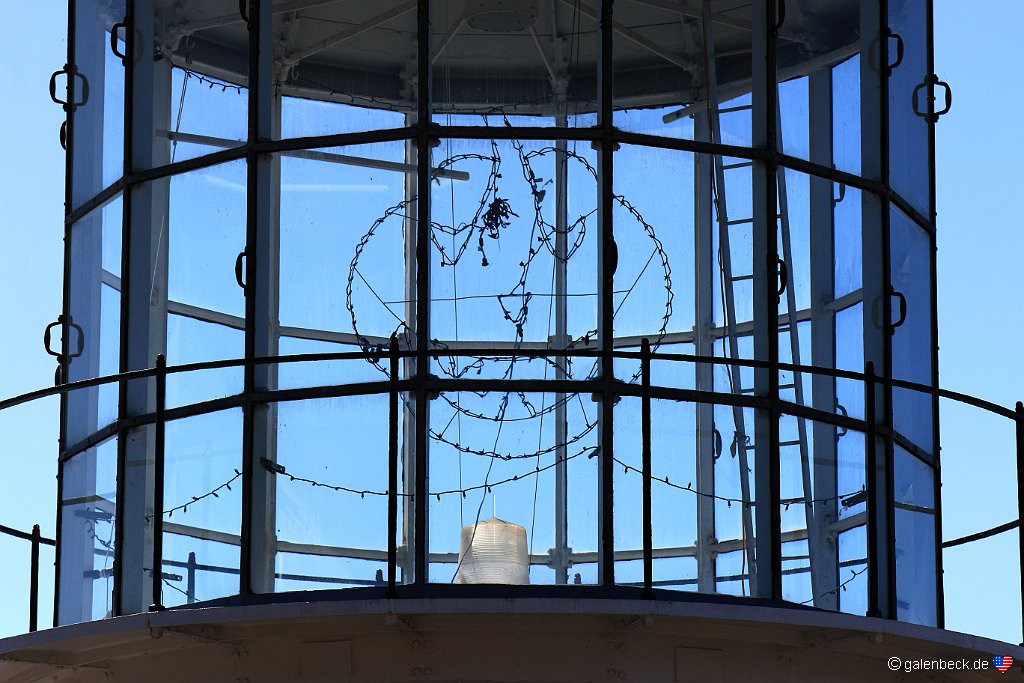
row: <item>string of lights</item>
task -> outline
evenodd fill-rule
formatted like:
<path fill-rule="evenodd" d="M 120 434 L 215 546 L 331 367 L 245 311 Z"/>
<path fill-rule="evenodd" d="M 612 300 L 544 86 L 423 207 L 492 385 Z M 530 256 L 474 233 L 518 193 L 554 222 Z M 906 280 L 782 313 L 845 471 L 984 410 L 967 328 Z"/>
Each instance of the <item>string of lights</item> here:
<path fill-rule="evenodd" d="M 801 602 L 800 604 L 805 605 L 811 604 L 823 598 L 833 594 L 837 595 L 840 591 L 845 592 L 847 586 L 855 580 L 859 576 L 867 571 L 868 567 L 866 565 L 859 570 L 851 570 L 851 576 L 840 583 L 834 588 L 820 595 Z"/>
<path fill-rule="evenodd" d="M 264 468 L 271 473 L 288 478 L 289 481 L 307 484 L 314 488 L 320 488 L 358 495 L 362 498 L 369 496 L 388 497 L 389 490 L 361 489 L 339 484 L 326 482 L 290 472 L 281 464 L 264 461 Z M 490 493 L 493 488 L 506 484 L 519 481 L 546 471 L 556 466 L 560 461 L 556 460 L 544 466 L 537 465 L 532 469 L 498 481 L 457 488 L 448 489 L 427 493 L 438 500 L 442 496 L 460 494 L 464 496 L 472 491 L 485 490 Z M 724 502 L 730 507 L 733 503 L 744 504 L 743 499 L 697 490 L 690 481 L 685 485 L 670 481 L 668 476 L 652 475 L 652 481 L 679 490 L 686 491 L 695 495 Z M 231 491 L 231 486 L 241 475 L 238 470 L 233 470 L 233 476 L 218 486 L 202 495 L 193 497 L 191 501 L 165 511 L 169 518 L 174 511 L 182 510 L 186 512 L 188 507 L 210 497 L 218 497 L 217 492 L 227 489 Z M 538 454 L 545 454 L 553 451 L 554 447 L 539 450 L 535 453 L 510 455 L 481 450 L 468 450 L 464 452 L 504 461 L 536 458 Z M 787 499 L 779 502 L 787 507 L 792 504 L 823 504 L 835 501 L 842 501 L 861 494 L 862 490 L 833 496 L 808 499 Z M 566 461 L 572 460 L 587 453 L 588 459 L 596 456 L 600 448 L 593 446 L 587 446 L 562 459 Z M 643 474 L 641 470 L 614 456 L 613 461 L 621 467 L 625 473 Z M 399 492 L 398 496 L 412 500 L 414 494 Z M 749 502 L 745 505 L 754 506 L 755 502 Z M 589 429 L 595 428 L 595 424 L 589 424 Z"/>
<path fill-rule="evenodd" d="M 529 286 L 530 269 L 539 254 L 548 253 L 555 261 L 567 262 L 585 244 L 588 219 L 596 213 L 596 208 L 584 212 L 561 228 L 546 220 L 544 203 L 551 178 L 545 179 L 534 170 L 535 162 L 549 155 L 563 155 L 565 159 L 575 161 L 596 185 L 598 173 L 589 160 L 576 152 L 549 146 L 528 150 L 522 141 L 512 139 L 511 144 L 518 157 L 521 174 L 528 186 L 533 205 L 526 256 L 520 261 L 517 282 L 507 291 L 493 295 L 504 319 L 515 328 L 512 353 L 495 357 L 464 357 L 433 355 L 439 372 L 457 380 L 471 373 L 482 374 L 489 363 L 504 365 L 503 378 L 510 378 L 516 364 L 524 361 L 514 353 L 524 342 L 533 292 Z M 440 266 L 458 267 L 474 235 L 483 268 L 490 266 L 486 247 L 489 241 L 497 242 L 519 216 L 507 196 L 502 196 L 499 182 L 502 177 L 502 156 L 497 140 L 490 139 L 490 154 L 469 153 L 451 154 L 435 166 L 434 179 L 439 182 L 438 172 L 466 162 L 476 161 L 488 164 L 488 172 L 470 220 L 457 223 L 453 217 L 451 226 L 433 220 L 429 233 L 431 242 L 440 255 Z M 380 359 L 387 352 L 383 345 L 370 343 L 360 332 L 353 296 L 359 261 L 370 242 L 387 220 L 400 217 L 407 221 L 408 208 L 417 198 L 412 197 L 386 209 L 357 242 L 346 284 L 346 304 L 357 340 L 363 349 L 376 355 L 369 361 L 386 375 L 387 371 Z M 662 268 L 666 300 L 661 322 L 652 347 L 657 348 L 667 331 L 673 308 L 671 268 L 666 250 L 654 229 L 635 206 L 619 194 L 614 200 L 635 219 L 653 244 L 652 254 L 619 301 L 616 312 L 621 309 L 656 256 Z M 521 391 L 518 395 L 526 411 L 525 415 L 508 417 L 475 410 L 459 398 L 453 399 L 442 393 L 443 400 L 462 417 L 494 422 L 535 420 L 559 409 L 576 397 L 570 394 L 537 410 Z M 498 453 L 462 445 L 433 430 L 430 438 L 448 443 L 462 452 L 503 457 Z M 564 444 L 557 444 L 538 453 L 524 453 L 522 457 L 534 457 L 581 440 L 593 427 L 588 424 L 581 433 L 569 436 Z M 568 380 L 574 377 L 571 361 L 545 357 L 544 362 L 561 369 Z M 597 334 L 596 328 L 569 343 L 568 348 L 589 344 Z M 392 311 L 398 322 L 397 331 L 408 337 L 412 330 Z M 567 244 L 564 254 L 554 247 L 558 237 L 564 237 Z M 447 350 L 448 346 L 434 338 L 432 348 L 438 351 Z M 595 359 L 586 376 L 596 376 L 598 365 Z M 512 125 L 504 112 L 497 112 L 506 126 Z M 440 236 L 451 237 L 453 246 L 445 245 Z M 638 369 L 628 381 L 637 382 L 640 373 Z M 483 398 L 489 392 L 471 392 Z M 484 124 L 491 125 L 485 115 Z"/>
<path fill-rule="evenodd" d="M 190 501 L 175 506 L 168 509 L 163 512 L 164 516 L 171 518 L 174 512 L 180 511 L 184 514 L 188 512 L 188 508 L 208 498 L 219 498 L 219 492 L 226 490 L 231 491 L 231 485 L 242 476 L 241 472 L 237 469 L 233 469 L 234 475 L 228 480 L 214 488 L 198 496 L 193 496 Z M 152 515 L 147 515 L 147 521 L 152 520 Z"/>

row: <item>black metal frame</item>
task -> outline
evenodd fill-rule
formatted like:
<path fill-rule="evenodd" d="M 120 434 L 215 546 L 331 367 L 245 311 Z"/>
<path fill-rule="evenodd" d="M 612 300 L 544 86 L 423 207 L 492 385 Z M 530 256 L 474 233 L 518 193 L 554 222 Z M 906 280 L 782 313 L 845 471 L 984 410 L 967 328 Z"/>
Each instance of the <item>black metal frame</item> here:
<path fill-rule="evenodd" d="M 109 429 L 123 437 L 128 429 L 150 423 L 161 429 L 164 419 L 177 419 L 231 406 L 243 407 L 243 499 L 253 496 L 253 405 L 270 401 L 388 391 L 394 397 L 399 390 L 412 392 L 416 405 L 425 410 L 432 391 L 502 386 L 500 382 L 444 381 L 429 376 L 429 151 L 438 138 L 580 140 L 597 144 L 601 177 L 607 181 L 600 189 L 601 253 L 613 250 L 611 177 L 615 150 L 621 143 L 714 154 L 757 161 L 766 177 L 765 216 L 776 214 L 775 169 L 785 167 L 866 191 L 882 200 L 884 235 L 883 270 L 888 278 L 888 221 L 890 205 L 897 206 L 932 237 L 932 273 L 934 274 L 934 105 L 930 101 L 929 118 L 931 215 L 924 216 L 888 185 L 887 79 L 882 78 L 881 150 L 883 176 L 876 181 L 785 154 L 779 148 L 775 133 L 775 98 L 778 90 L 774 71 L 776 29 L 767 31 L 764 118 L 767 123 L 767 144 L 748 148 L 691 140 L 664 138 L 616 129 L 612 122 L 612 0 L 602 0 L 600 17 L 599 124 L 591 129 L 578 128 L 440 126 L 431 122 L 430 0 L 420 0 L 417 21 L 418 70 L 417 117 L 413 125 L 392 129 L 281 140 L 264 140 L 258 132 L 259 86 L 249 88 L 249 138 L 237 147 L 146 170 L 133 169 L 131 161 L 131 123 L 133 118 L 133 59 L 126 60 L 126 130 L 124 176 L 79 206 L 73 206 L 74 104 L 67 105 L 67 179 L 65 200 L 65 268 L 62 332 L 65 345 L 61 357 L 61 379 L 66 380 L 70 338 L 70 236 L 76 222 L 87 213 L 124 192 L 124 225 L 128 225 L 132 190 L 143 182 L 246 158 L 249 173 L 246 282 L 255 282 L 258 270 L 254 249 L 258 209 L 254 190 L 259 159 L 275 152 L 382 141 L 413 140 L 417 151 L 419 201 L 417 203 L 416 281 L 417 285 L 415 353 L 391 353 L 414 359 L 417 371 L 413 379 L 288 391 L 255 392 L 253 376 L 257 364 L 360 356 L 360 353 L 256 358 L 254 318 L 255 297 L 246 295 L 246 359 L 167 368 L 167 373 L 240 365 L 245 369 L 244 391 L 239 395 L 164 412 L 129 417 L 123 412 L 128 380 L 161 375 L 157 371 L 126 372 L 127 316 L 122 312 L 121 374 L 62 386 L 0 403 L 0 409 L 42 395 L 67 394 L 70 390 L 117 380 L 122 390 L 118 422 Z M 738 395 L 685 391 L 650 386 L 649 359 L 671 356 L 645 353 L 632 356 L 612 349 L 612 275 L 607 258 L 599 257 L 600 313 L 605 322 L 599 351 L 602 372 L 597 380 L 580 382 L 528 381 L 515 383 L 518 389 L 591 391 L 602 396 L 600 555 L 605 558 L 600 572 L 601 584 L 614 586 L 613 563 L 607 560 L 614 554 L 611 444 L 613 443 L 612 401 L 618 395 L 639 395 L 647 403 L 653 397 L 749 406 L 766 413 L 770 436 L 771 476 L 769 490 L 773 502 L 770 524 L 771 552 L 771 600 L 781 602 L 782 557 L 779 516 L 779 415 L 787 413 L 879 434 L 886 444 L 885 463 L 889 488 L 884 494 L 891 501 L 893 442 L 901 438 L 892 427 L 892 388 L 907 388 L 932 394 L 936 445 L 938 443 L 938 397 L 953 398 L 1016 420 L 1020 431 L 1021 415 L 978 399 L 937 389 L 937 345 L 932 346 L 934 376 L 932 387 L 892 379 L 891 342 L 886 338 L 885 368 L 880 377 L 870 367 L 865 374 L 778 363 L 778 335 L 768 334 L 767 361 L 725 361 L 722 358 L 689 357 L 709 364 L 732 362 L 768 373 L 768 390 L 765 396 Z M 872 420 L 863 422 L 780 400 L 778 370 L 799 369 L 883 385 L 883 413 L 887 417 L 881 426 Z M 418 477 L 415 493 L 416 551 L 412 562 L 415 583 L 426 584 L 426 490 L 424 477 Z M 268 0 L 248 0 L 250 83 L 260 84 L 260 6 Z M 638 357 L 647 368 L 643 390 L 637 394 L 632 386 L 616 382 L 611 370 L 613 358 Z M 773 291 L 776 281 L 775 256 L 777 251 L 775 221 L 771 221 L 762 237 L 771 263 L 763 265 L 763 287 Z M 417 472 L 424 472 L 427 464 L 428 429 L 420 414 L 415 434 L 415 466 Z M 96 443 L 66 444 L 66 399 L 61 401 L 61 464 Z M 68 64 L 74 69 L 76 0 L 69 0 Z M 252 594 L 246 543 L 243 543 L 239 593 L 244 597 Z M 649 573 L 649 509 L 645 523 L 645 594 L 654 594 Z M 767 28 L 775 25 L 781 0 L 767 0 L 762 20 Z M 927 1 L 928 69 L 933 71 L 931 0 Z M 767 320 L 778 320 L 778 304 L 773 297 L 761 297 Z M 895 617 L 895 591 L 889 591 L 889 605 L 874 605 L 874 611 Z M 888 557 L 895 557 L 892 518 L 886 525 Z M 932 278 L 932 337 L 937 339 L 935 278 Z M 870 576 L 884 568 L 894 586 L 894 559 L 885 568 L 873 567 Z M 119 445 L 118 480 L 124 476 L 124 445 Z M 389 561 L 389 590 L 396 590 L 393 558 Z M 888 0 L 877 0 L 883 25 L 887 17 Z M 134 2 L 129 1 L 126 24 L 134 25 Z M 73 103 L 74 78 L 68 77 L 67 102 Z M 939 624 L 942 624 L 942 582 L 938 581 Z M 937 568 L 941 578 L 941 543 L 936 542 Z M 58 469 L 58 500 L 62 499 L 62 467 Z M 882 63 L 887 63 L 887 41 L 881 41 Z M 249 538 L 251 530 L 244 515 L 242 537 Z M 120 606 L 120 583 L 115 581 L 115 605 Z M 645 505 L 649 505 L 649 471 L 646 476 Z M 126 233 L 123 262 L 128 263 L 129 245 Z M 936 489 L 939 483 L 938 459 L 934 462 Z M 134 31 L 125 31 L 129 44 L 136 40 Z M 891 321 L 887 307 L 883 307 L 887 328 Z M 939 495 L 936 495 L 936 519 L 940 519 Z M 392 481 L 389 491 L 394 498 L 398 486 Z M 389 526 L 398 527 L 389 508 Z M 1020 529 L 1024 562 L 1024 529 Z M 57 577 L 60 575 L 60 554 L 57 556 Z M 122 291 L 122 307 L 127 300 L 127 291 Z M 61 512 L 58 504 L 57 525 L 60 528 Z M 119 527 L 116 543 L 124 541 Z M 130 44 L 127 54 L 134 54 L 135 46 Z M 390 456 L 396 469 L 397 455 Z"/>

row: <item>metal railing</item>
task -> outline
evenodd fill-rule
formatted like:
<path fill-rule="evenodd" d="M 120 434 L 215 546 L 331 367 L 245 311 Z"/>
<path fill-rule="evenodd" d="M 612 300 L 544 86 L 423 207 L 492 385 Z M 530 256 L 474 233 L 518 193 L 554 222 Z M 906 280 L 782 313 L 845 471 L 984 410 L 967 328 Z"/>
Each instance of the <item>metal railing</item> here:
<path fill-rule="evenodd" d="M 652 598 L 659 583 L 653 579 L 653 565 L 657 552 L 652 543 L 651 400 L 656 399 L 745 407 L 768 411 L 772 420 L 791 415 L 865 433 L 865 472 L 874 473 L 879 465 L 878 442 L 886 443 L 888 454 L 899 435 L 869 416 L 876 416 L 876 387 L 909 390 L 966 404 L 1015 422 L 1018 519 L 942 543 L 943 548 L 955 547 L 1018 529 L 1019 563 L 1024 568 L 1024 527 L 1019 522 L 1024 513 L 1024 404 L 1018 402 L 1014 410 L 966 394 L 878 375 L 869 361 L 862 372 L 806 365 L 652 351 L 646 338 L 638 351 L 613 351 L 613 359 L 640 361 L 639 383 L 614 382 L 612 394 L 641 399 L 642 551 L 633 554 L 643 561 L 642 596 Z M 388 596 L 399 596 L 398 498 L 413 498 L 411 493 L 398 493 L 400 409 L 403 393 L 412 391 L 421 378 L 399 378 L 400 360 L 422 356 L 422 352 L 402 348 L 394 337 L 388 349 L 236 359 L 167 366 L 162 354 L 151 368 L 73 382 L 27 393 L 0 402 L 0 411 L 38 399 L 107 384 L 154 378 L 155 411 L 125 418 L 128 427 L 154 424 L 155 510 L 162 510 L 165 438 L 164 425 L 171 420 L 245 405 L 245 397 L 240 394 L 170 409 L 166 408 L 166 381 L 167 375 L 242 366 L 388 358 L 388 380 L 259 392 L 252 400 L 266 402 L 374 394 L 389 395 L 388 478 L 388 537 L 386 577 L 379 573 L 375 581 L 348 580 L 281 574 L 277 578 L 385 586 Z M 864 383 L 864 420 L 771 396 L 695 390 L 651 384 L 651 362 L 666 361 L 714 365 L 732 365 L 760 370 L 798 372 Z M 554 380 L 540 379 L 447 379 L 428 376 L 425 381 L 428 392 L 459 391 L 493 391 L 599 393 L 610 390 L 602 378 Z M 878 531 L 879 492 L 875 476 L 865 477 L 867 544 L 868 615 L 882 615 L 880 584 L 880 562 L 882 538 Z M 425 355 L 434 361 L 442 357 L 601 358 L 599 352 L 588 349 L 471 349 L 433 349 Z M 162 557 L 163 515 L 154 515 L 154 567 L 172 566 L 186 570 L 186 605 L 196 602 L 196 573 L 202 571 L 239 573 L 243 570 L 200 564 L 192 552 L 186 562 Z M 37 524 L 31 533 L 0 525 L 0 533 L 31 542 L 29 631 L 38 627 L 39 545 L 56 546 L 56 540 L 42 536 Z M 63 462 L 111 436 L 120 425 L 113 425 L 62 454 Z M 163 571 L 152 571 L 154 609 L 161 609 Z M 774 483 L 771 505 L 776 509 L 783 503 L 778 488 L 778 447 L 775 443 Z M 776 516 L 771 543 L 780 550 L 783 538 Z M 772 571 L 782 576 L 781 551 L 773 553 Z M 426 548 L 417 543 L 413 551 L 432 561 Z M 243 471 L 251 474 L 251 458 L 244 458 Z M 771 596 L 774 601 L 786 606 L 779 595 Z M 1024 597 L 1024 575 L 1022 571 L 1021 593 Z M 1024 606 L 1020 619 L 1024 630 Z"/>

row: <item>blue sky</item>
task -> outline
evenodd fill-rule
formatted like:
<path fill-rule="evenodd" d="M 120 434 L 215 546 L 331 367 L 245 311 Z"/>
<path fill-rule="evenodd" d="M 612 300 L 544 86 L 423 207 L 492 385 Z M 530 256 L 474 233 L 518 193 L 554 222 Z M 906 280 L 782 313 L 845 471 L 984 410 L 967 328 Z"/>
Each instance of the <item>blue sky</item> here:
<path fill-rule="evenodd" d="M 1017 349 L 1024 332 L 1020 301 L 1024 237 L 1021 233 L 1020 136 L 1016 128 L 1024 97 L 1011 83 L 1024 69 L 1024 56 L 1015 48 L 1024 19 L 1024 5 L 1016 0 L 989 0 L 972 4 L 971 12 L 956 0 L 935 0 L 936 72 L 953 88 L 953 109 L 937 125 L 940 375 L 942 386 L 974 394 L 1010 406 L 1024 395 L 1024 361 Z M 59 313 L 61 298 L 63 156 L 56 133 L 64 115 L 45 92 L 49 74 L 66 62 L 65 4 L 53 0 L 33 4 L 8 3 L 0 35 L 0 191 L 0 317 L 5 323 L 0 339 L 0 398 L 51 385 L 55 362 L 41 349 L 42 330 Z M 972 410 L 944 404 L 942 416 L 946 539 L 1007 521 L 1015 516 L 1011 426 Z M 0 414 L 0 465 L 6 490 L 20 493 L 0 497 L 0 523 L 28 530 L 37 521 L 48 536 L 54 533 L 57 401 L 49 400 Z M 1020 641 L 1015 534 L 1006 535 L 947 555 L 948 623 L 950 627 Z M 11 570 L 28 564 L 26 543 L 0 537 L 4 589 L 0 591 L 0 635 L 21 631 L 25 626 L 27 580 Z M 52 577 L 44 571 L 44 625 Z M 52 561 L 52 552 L 43 550 L 44 568 Z"/>

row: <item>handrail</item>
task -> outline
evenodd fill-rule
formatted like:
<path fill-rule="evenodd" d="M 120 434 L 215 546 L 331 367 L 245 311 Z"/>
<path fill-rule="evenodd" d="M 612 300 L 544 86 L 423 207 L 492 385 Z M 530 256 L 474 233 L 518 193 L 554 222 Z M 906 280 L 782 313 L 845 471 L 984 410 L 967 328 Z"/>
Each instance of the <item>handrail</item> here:
<path fill-rule="evenodd" d="M 896 378 L 877 376 L 868 362 L 864 372 L 794 363 L 772 363 L 762 360 L 652 351 L 646 338 L 638 351 L 613 350 L 612 358 L 639 360 L 641 369 L 630 381 L 612 384 L 613 394 L 640 397 L 644 421 L 644 541 L 640 558 L 645 566 L 643 586 L 647 595 L 653 595 L 652 564 L 654 556 L 650 518 L 649 410 L 651 398 L 762 408 L 865 432 L 869 457 L 876 437 L 891 439 L 900 435 L 871 418 L 875 392 L 866 387 L 879 386 L 900 389 L 959 402 L 1016 421 L 1018 446 L 1018 481 L 1024 480 L 1024 410 L 1018 402 L 1016 411 L 971 395 Z M 373 347 L 354 351 L 284 355 L 216 360 L 168 366 L 159 358 L 155 367 L 89 378 L 29 392 L 0 401 L 0 411 L 31 401 L 104 385 L 157 377 L 157 410 L 120 419 L 103 429 L 117 431 L 127 425 L 157 423 L 159 429 L 166 421 L 243 404 L 239 396 L 187 405 L 163 412 L 166 375 L 230 368 L 301 363 L 364 360 L 373 361 L 389 379 L 385 381 L 346 383 L 257 392 L 256 402 L 294 400 L 339 394 L 390 394 L 389 422 L 396 423 L 398 393 L 412 389 L 412 380 L 397 378 L 400 358 L 434 359 L 462 357 L 504 359 L 601 358 L 597 349 L 434 348 L 424 351 L 401 348 L 394 337 L 389 348 Z M 681 362 L 802 373 L 863 382 L 866 388 L 864 420 L 773 397 L 731 392 L 700 391 L 651 384 L 651 363 L 655 361 Z M 427 388 L 442 391 L 507 389 L 511 385 L 527 386 L 527 391 L 587 392 L 609 390 L 603 379 L 590 377 L 578 380 L 527 379 L 523 380 L 427 377 Z M 38 525 L 29 533 L 0 524 L 0 533 L 33 543 L 31 630 L 36 628 L 38 589 L 38 546 L 55 546 L 57 540 L 41 536 Z M 388 574 L 385 583 L 392 594 L 395 589 L 395 504 L 399 495 L 392 471 L 388 496 L 392 546 L 388 550 Z M 1019 519 L 942 543 L 944 549 L 984 539 L 1017 528 L 1024 542 L 1024 530 Z M 870 558 L 881 550 L 868 547 L 869 594 L 877 593 L 879 566 Z M 878 535 L 870 530 L 880 522 L 872 515 L 876 505 L 868 504 L 866 519 L 871 539 Z M 389 466 L 397 468 L 397 442 L 392 432 L 389 445 Z M 154 609 L 160 609 L 160 574 L 154 576 Z M 70 457 L 93 442 L 86 440 L 61 456 Z M 191 571 L 206 569 L 190 556 Z M 869 476 L 867 496 L 872 499 L 873 478 Z M 181 562 L 167 558 L 169 566 L 182 566 Z M 871 612 L 880 613 L 877 601 Z M 1018 506 L 1024 511 L 1024 496 Z"/>
<path fill-rule="evenodd" d="M 864 372 L 804 364 L 778 363 L 755 359 L 742 359 L 679 353 L 651 352 L 651 361 L 662 360 L 806 373 L 864 382 L 867 378 Z M 154 367 L 79 380 L 28 392 L 0 400 L 0 411 L 35 400 L 111 383 L 154 377 L 157 371 Z M 582 349 L 506 349 L 498 348 L 446 349 L 434 348 L 424 354 L 430 358 L 457 357 L 574 358 L 600 358 L 598 350 Z M 877 377 L 878 381 L 897 388 L 910 390 L 967 404 L 999 415 L 1008 419 L 1015 419 L 1015 411 L 999 404 L 964 393 L 900 379 Z M 250 362 L 255 365 L 289 364 L 293 363 L 380 359 L 389 353 L 385 350 L 280 355 L 256 357 Z M 245 366 L 248 360 L 236 359 L 209 361 L 166 366 L 167 375 L 174 374 Z M 641 351 L 612 351 L 612 357 L 618 359 L 641 359 Z M 418 350 L 398 349 L 399 359 L 415 358 L 421 354 Z"/>

